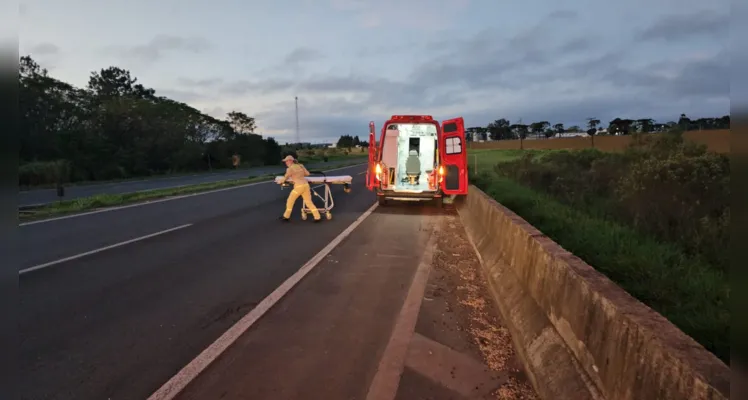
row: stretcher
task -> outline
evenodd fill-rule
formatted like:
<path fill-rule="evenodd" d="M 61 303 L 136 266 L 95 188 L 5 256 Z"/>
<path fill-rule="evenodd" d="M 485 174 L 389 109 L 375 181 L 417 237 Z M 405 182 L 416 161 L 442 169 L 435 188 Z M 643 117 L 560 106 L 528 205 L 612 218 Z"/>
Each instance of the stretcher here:
<path fill-rule="evenodd" d="M 331 190 L 330 185 L 336 184 L 343 185 L 344 192 L 349 193 L 351 190 L 352 176 L 348 175 L 332 176 L 326 176 L 322 171 L 310 171 L 310 174 L 319 174 L 323 176 L 307 176 L 306 179 L 309 182 L 312 195 L 323 200 L 324 206 L 318 209 L 319 213 L 324 215 L 327 220 L 333 219 L 331 211 L 334 206 L 334 201 Z M 283 176 L 276 176 L 275 183 L 281 184 L 281 189 L 288 187 L 292 187 L 293 183 L 289 181 L 283 182 Z M 306 220 L 311 211 L 302 200 L 301 216 L 302 220 Z M 324 194 L 320 195 L 317 190 L 321 188 L 324 190 Z"/>

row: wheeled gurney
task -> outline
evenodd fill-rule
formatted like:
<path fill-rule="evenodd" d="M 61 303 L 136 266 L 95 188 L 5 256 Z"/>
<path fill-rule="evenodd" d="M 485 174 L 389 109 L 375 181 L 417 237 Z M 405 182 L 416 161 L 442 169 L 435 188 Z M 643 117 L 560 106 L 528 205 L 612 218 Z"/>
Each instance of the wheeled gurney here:
<path fill-rule="evenodd" d="M 351 190 L 352 176 L 348 175 L 334 176 L 326 176 L 322 171 L 310 171 L 310 174 L 319 174 L 323 176 L 307 176 L 306 179 L 309 182 L 312 195 L 324 200 L 324 206 L 318 209 L 321 215 L 323 213 L 329 221 L 332 217 L 331 211 L 334 206 L 334 201 L 330 187 L 333 183 L 343 185 L 345 193 L 350 193 Z M 289 181 L 282 183 L 283 176 L 276 176 L 275 183 L 281 184 L 281 188 L 288 187 L 292 187 L 293 183 Z M 311 211 L 302 200 L 301 217 L 305 221 L 308 215 Z M 315 189 L 324 188 L 324 195 L 320 195 Z"/>

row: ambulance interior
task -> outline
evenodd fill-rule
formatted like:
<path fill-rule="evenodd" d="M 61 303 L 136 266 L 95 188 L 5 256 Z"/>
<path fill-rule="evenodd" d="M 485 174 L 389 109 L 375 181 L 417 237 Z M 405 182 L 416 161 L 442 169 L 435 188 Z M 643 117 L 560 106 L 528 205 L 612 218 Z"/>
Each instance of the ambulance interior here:
<path fill-rule="evenodd" d="M 389 186 L 397 191 L 429 191 L 429 175 L 434 171 L 437 159 L 437 138 L 435 124 L 390 124 L 385 131 L 382 152 L 382 162 L 388 170 Z"/>

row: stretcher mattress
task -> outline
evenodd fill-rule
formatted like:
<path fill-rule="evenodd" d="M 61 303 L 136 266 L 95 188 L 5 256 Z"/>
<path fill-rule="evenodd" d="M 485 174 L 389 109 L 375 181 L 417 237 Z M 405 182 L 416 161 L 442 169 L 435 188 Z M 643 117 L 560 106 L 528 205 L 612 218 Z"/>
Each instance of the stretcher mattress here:
<path fill-rule="evenodd" d="M 352 180 L 352 176 L 347 175 L 343 176 L 309 176 L 305 179 L 310 183 L 315 184 L 319 183 L 338 184 L 351 184 Z M 280 183 L 284 176 L 277 176 L 275 179 L 275 183 Z"/>

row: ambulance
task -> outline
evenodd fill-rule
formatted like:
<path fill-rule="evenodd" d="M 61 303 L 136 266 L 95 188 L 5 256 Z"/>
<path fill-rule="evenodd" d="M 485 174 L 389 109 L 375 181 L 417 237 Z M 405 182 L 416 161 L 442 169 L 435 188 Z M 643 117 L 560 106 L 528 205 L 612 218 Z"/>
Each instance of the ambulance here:
<path fill-rule="evenodd" d="M 369 156 L 366 185 L 368 189 L 376 193 L 379 205 L 384 206 L 389 200 L 402 201 L 434 201 L 441 207 L 445 196 L 452 198 L 458 195 L 466 195 L 468 188 L 468 176 L 464 121 L 461 117 L 439 122 L 428 115 L 394 115 L 382 126 L 380 138 L 377 142 L 374 122 L 369 123 Z"/>

